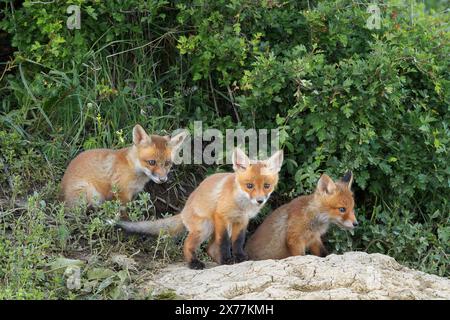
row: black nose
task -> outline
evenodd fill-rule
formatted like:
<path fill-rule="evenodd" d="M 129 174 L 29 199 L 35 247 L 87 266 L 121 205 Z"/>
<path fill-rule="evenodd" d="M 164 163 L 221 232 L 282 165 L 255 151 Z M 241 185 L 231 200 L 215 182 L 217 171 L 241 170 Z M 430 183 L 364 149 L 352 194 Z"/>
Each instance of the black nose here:
<path fill-rule="evenodd" d="M 261 204 L 265 201 L 260 199 L 258 200 L 257 201 L 258 204 Z"/>
<path fill-rule="evenodd" d="M 356 221 L 354 221 L 353 224 L 354 227 L 358 226 L 358 222 Z"/>

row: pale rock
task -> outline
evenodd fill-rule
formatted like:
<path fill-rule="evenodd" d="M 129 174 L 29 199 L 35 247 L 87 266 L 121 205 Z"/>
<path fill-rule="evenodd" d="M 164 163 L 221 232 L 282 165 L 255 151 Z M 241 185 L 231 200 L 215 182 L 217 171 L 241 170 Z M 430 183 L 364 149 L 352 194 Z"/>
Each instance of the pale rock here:
<path fill-rule="evenodd" d="M 380 254 L 369 254 L 362 252 L 349 252 L 342 255 L 333 254 L 323 258 L 310 255 L 291 257 L 281 260 L 249 261 L 233 265 L 209 266 L 203 270 L 191 270 L 184 264 L 178 264 L 170 265 L 156 274 L 150 282 L 146 283 L 143 289 L 154 294 L 166 291 L 174 291 L 178 297 L 189 299 L 450 299 L 450 280 L 404 267 L 388 256 Z"/>

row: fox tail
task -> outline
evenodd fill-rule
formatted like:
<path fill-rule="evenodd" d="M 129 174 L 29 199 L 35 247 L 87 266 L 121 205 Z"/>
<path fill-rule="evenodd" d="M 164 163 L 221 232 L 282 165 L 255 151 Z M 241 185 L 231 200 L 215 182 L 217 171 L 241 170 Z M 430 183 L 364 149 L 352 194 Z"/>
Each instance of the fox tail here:
<path fill-rule="evenodd" d="M 166 232 L 173 236 L 179 234 L 185 230 L 180 214 L 178 214 L 167 218 L 151 221 L 129 222 L 131 221 L 118 221 L 114 223 L 115 226 L 120 228 L 129 233 L 152 235 L 158 236 L 162 232 Z"/>

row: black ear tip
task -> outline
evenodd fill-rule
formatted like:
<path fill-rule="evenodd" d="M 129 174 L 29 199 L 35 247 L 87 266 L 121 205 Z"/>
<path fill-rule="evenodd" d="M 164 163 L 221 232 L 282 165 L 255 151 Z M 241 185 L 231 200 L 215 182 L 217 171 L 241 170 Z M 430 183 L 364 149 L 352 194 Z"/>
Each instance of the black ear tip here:
<path fill-rule="evenodd" d="M 349 182 L 351 179 L 353 175 L 352 171 L 350 170 L 348 170 L 345 174 L 342 179 L 345 182 Z"/>

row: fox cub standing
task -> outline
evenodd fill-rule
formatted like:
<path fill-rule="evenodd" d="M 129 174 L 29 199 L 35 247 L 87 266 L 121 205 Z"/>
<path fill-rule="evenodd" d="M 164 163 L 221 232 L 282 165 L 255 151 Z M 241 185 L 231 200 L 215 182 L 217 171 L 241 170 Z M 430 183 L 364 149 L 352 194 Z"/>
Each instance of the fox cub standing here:
<path fill-rule="evenodd" d="M 306 250 L 310 249 L 311 253 L 318 256 L 326 252 L 320 237 L 327 232 L 330 222 L 336 224 L 343 229 L 352 229 L 358 224 L 354 212 L 354 201 L 351 186 L 353 178 L 352 172 L 348 171 L 340 181 L 333 182 L 331 178 L 324 173 L 319 180 L 315 192 L 310 195 L 298 197 L 277 209 L 267 217 L 248 241 L 245 249 L 251 260 L 276 259 L 281 259 L 291 256 L 304 255 Z"/>
<path fill-rule="evenodd" d="M 123 203 L 129 202 L 138 192 L 142 191 L 145 185 L 150 179 L 159 184 L 165 182 L 172 165 L 172 160 L 177 150 L 187 136 L 187 132 L 181 132 L 173 137 L 153 135 L 149 136 L 139 124 L 133 128 L 133 146 L 119 150 L 101 149 L 96 149 L 83 152 L 71 161 L 62 179 L 62 194 L 67 206 L 73 206 L 83 196 L 89 205 L 97 205 L 107 200 L 111 200 L 115 196 Z M 113 192 L 113 188 L 119 188 L 116 196 Z"/>
<path fill-rule="evenodd" d="M 244 261 L 248 258 L 243 249 L 246 230 L 249 219 L 255 217 L 270 196 L 278 182 L 278 176 L 283 160 L 283 152 L 279 151 L 265 161 L 250 161 L 243 151 L 235 149 L 233 156 L 233 165 L 234 173 L 217 173 L 208 177 L 192 192 L 180 214 L 164 219 L 154 221 L 134 222 L 121 221 L 117 222 L 118 226 L 129 232 L 158 235 L 162 229 L 173 235 L 182 232 L 185 226 L 189 233 L 184 244 L 184 256 L 191 269 L 203 269 L 205 265 L 196 257 L 196 251 L 202 243 L 212 235 L 207 251 L 209 256 L 219 264 L 228 264 Z M 232 258 L 231 249 L 234 257 Z"/>

